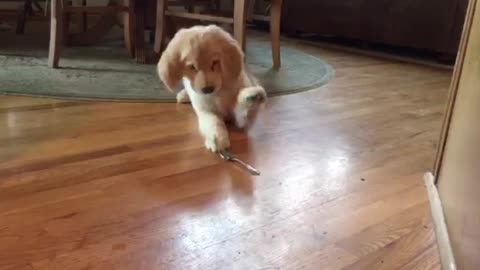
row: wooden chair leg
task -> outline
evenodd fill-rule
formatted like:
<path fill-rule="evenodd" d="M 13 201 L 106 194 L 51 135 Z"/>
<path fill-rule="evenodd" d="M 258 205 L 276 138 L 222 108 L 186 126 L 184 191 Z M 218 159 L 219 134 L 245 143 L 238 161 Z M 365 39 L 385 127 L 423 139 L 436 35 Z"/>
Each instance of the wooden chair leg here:
<path fill-rule="evenodd" d="M 131 57 L 135 57 L 135 47 L 134 43 L 135 29 L 135 14 L 134 9 L 135 1 L 133 0 L 129 0 L 128 4 L 129 6 L 129 10 L 127 14 L 124 14 L 123 20 L 124 34 L 124 39 L 125 45 Z"/>
<path fill-rule="evenodd" d="M 154 51 L 157 56 L 161 54 L 165 36 L 166 26 L 165 12 L 168 0 L 157 0 L 156 22 L 155 32 Z"/>
<path fill-rule="evenodd" d="M 38 0 L 32 0 L 33 5 L 37 8 L 40 13 L 44 13 L 44 9 L 43 8 L 38 2 Z"/>
<path fill-rule="evenodd" d="M 247 4 L 247 0 L 234 0 L 234 23 L 233 27 L 234 37 L 242 47 L 242 48 L 245 52 L 246 45 L 246 43 L 245 36 L 247 11 L 246 12 Z"/>
<path fill-rule="evenodd" d="M 249 0 L 247 4 L 247 22 L 253 22 L 253 18 L 255 9 L 255 0 Z"/>
<path fill-rule="evenodd" d="M 145 29 L 144 25 L 145 21 L 145 1 L 141 0 L 134 0 L 135 12 L 134 26 L 135 40 L 134 38 L 135 57 L 136 63 L 141 64 L 146 64 L 145 35 Z"/>
<path fill-rule="evenodd" d="M 24 2 L 23 9 L 22 9 L 17 21 L 17 26 L 16 33 L 19 34 L 24 34 L 25 30 L 26 21 L 32 10 L 32 5 L 31 0 L 25 0 Z"/>
<path fill-rule="evenodd" d="M 81 30 L 82 32 L 86 32 L 88 28 L 88 24 L 87 13 L 85 12 L 81 14 L 80 17 Z M 81 4 L 83 7 L 87 6 L 87 0 L 82 0 L 81 3 Z"/>
<path fill-rule="evenodd" d="M 271 43 L 272 51 L 273 67 L 276 69 L 280 68 L 281 64 L 280 41 L 280 30 L 281 18 L 282 0 L 272 0 L 271 12 L 270 19 Z"/>
<path fill-rule="evenodd" d="M 51 0 L 51 17 L 50 34 L 49 55 L 48 62 L 48 66 L 52 68 L 57 68 L 59 63 L 59 59 L 61 51 L 63 44 L 63 33 L 64 35 L 63 25 L 64 21 L 63 16 L 63 7 L 62 0 Z"/>
<path fill-rule="evenodd" d="M 69 35 L 70 32 L 69 31 L 71 23 L 71 17 L 72 15 L 68 13 L 63 13 L 62 11 L 63 24 L 62 26 L 63 30 L 63 37 L 62 35 L 64 46 L 68 46 L 70 44 Z M 64 6 L 72 6 L 73 4 L 72 0 L 62 0 L 62 10 Z"/>

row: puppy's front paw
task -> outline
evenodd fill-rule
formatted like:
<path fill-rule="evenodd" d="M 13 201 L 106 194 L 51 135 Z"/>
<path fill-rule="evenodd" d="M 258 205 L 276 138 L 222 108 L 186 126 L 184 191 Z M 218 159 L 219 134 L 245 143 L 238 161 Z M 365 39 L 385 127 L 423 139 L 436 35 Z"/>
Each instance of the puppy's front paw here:
<path fill-rule="evenodd" d="M 220 130 L 215 133 L 217 134 L 212 134 L 212 136 L 208 136 L 205 141 L 205 147 L 212 152 L 216 152 L 220 151 L 225 150 L 230 147 L 230 143 L 229 139 L 228 132 L 227 132 L 223 130 Z"/>
<path fill-rule="evenodd" d="M 238 102 L 245 107 L 249 107 L 259 105 L 265 102 L 267 98 L 267 95 L 265 91 L 262 87 L 257 86 L 255 87 L 249 87 L 242 90 L 239 94 L 238 98 Z"/>

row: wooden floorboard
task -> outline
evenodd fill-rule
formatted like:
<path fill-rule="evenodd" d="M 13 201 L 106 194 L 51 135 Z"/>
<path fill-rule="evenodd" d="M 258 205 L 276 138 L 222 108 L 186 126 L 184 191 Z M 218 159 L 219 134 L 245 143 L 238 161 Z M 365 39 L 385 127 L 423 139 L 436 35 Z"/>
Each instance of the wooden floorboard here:
<path fill-rule="evenodd" d="M 336 78 L 327 85 L 312 91 L 270 99 L 257 124 L 248 135 L 232 131 L 232 151 L 258 168 L 263 175 L 253 177 L 205 150 L 197 130 L 195 116 L 189 105 L 160 104 L 81 102 L 4 96 L 0 98 L 0 269 L 250 269 L 440 269 L 439 261 L 422 174 L 432 168 L 451 73 L 444 70 L 323 49 L 291 40 L 290 45 L 323 58 L 336 68 Z"/>

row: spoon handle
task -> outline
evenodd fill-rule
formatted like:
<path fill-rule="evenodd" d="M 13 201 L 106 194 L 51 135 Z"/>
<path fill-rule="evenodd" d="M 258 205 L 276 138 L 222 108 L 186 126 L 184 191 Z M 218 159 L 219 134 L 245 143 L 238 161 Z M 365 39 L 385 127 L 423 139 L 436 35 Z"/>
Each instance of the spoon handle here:
<path fill-rule="evenodd" d="M 223 151 L 219 152 L 221 158 L 225 160 L 238 163 L 248 170 L 251 174 L 256 175 L 260 175 L 260 172 L 252 166 L 246 163 L 239 159 L 234 156 L 230 152 L 226 151 Z"/>
<path fill-rule="evenodd" d="M 240 164 L 244 167 L 251 173 L 255 175 L 260 175 L 260 172 L 252 166 L 248 164 L 237 158 L 233 157 L 232 160 L 233 161 L 234 161 Z"/>

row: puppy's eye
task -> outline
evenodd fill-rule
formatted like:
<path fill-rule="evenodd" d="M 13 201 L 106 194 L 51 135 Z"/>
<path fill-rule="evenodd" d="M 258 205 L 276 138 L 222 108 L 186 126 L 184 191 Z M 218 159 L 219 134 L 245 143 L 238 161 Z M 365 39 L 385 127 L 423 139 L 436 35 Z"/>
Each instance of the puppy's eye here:
<path fill-rule="evenodd" d="M 196 67 L 192 64 L 188 64 L 190 65 L 187 65 L 187 68 L 192 71 L 197 71 Z"/>
<path fill-rule="evenodd" d="M 213 71 L 219 67 L 220 63 L 220 61 L 218 60 L 214 60 L 216 61 L 213 61 L 211 68 L 212 72 Z"/>

